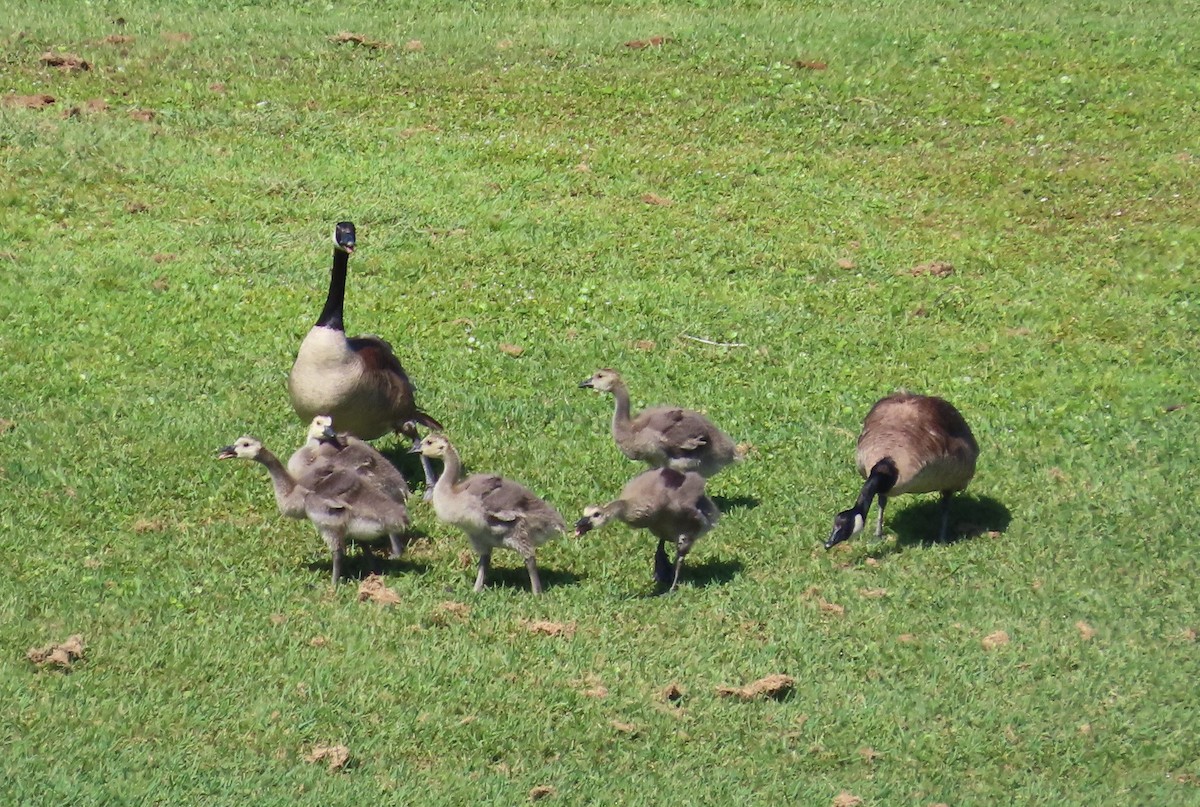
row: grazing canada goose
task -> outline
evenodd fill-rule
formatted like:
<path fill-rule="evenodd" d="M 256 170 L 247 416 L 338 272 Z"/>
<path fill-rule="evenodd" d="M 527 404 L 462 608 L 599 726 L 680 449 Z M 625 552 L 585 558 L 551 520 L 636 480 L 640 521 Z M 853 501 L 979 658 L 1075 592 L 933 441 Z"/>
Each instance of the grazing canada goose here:
<path fill-rule="evenodd" d="M 397 468 L 371 445 L 349 434 L 337 434 L 332 427 L 332 419 L 326 415 L 316 415 L 308 428 L 306 443 L 289 458 L 286 470 L 298 481 L 310 474 L 328 475 L 330 468 L 363 476 L 367 484 L 403 506 L 410 493 L 406 480 Z M 394 533 L 389 536 L 393 558 L 398 558 L 407 548 L 407 537 Z"/>
<path fill-rule="evenodd" d="M 445 436 L 437 433 L 427 435 L 413 451 L 419 451 L 426 457 L 443 459 L 443 473 L 434 486 L 431 502 L 439 520 L 464 530 L 479 559 L 474 591 L 480 592 L 486 583 L 493 547 L 508 547 L 524 557 L 533 593 L 541 594 L 543 590 L 535 559 L 536 548 L 566 530 L 565 520 L 557 511 L 522 485 L 495 475 L 477 474 L 461 479 L 461 463 L 458 453 Z"/>
<path fill-rule="evenodd" d="M 386 536 L 392 539 L 393 548 L 410 523 L 405 506 L 384 493 L 357 473 L 328 465 L 317 468 L 298 482 L 275 456 L 257 438 L 247 435 L 241 437 L 233 444 L 218 450 L 218 459 L 243 459 L 257 461 L 267 468 L 272 480 L 279 509 L 284 516 L 297 519 L 308 518 L 313 522 L 329 547 L 332 555 L 332 582 L 336 586 L 340 579 L 346 540 L 366 541 Z"/>
<path fill-rule="evenodd" d="M 965 419 L 953 405 L 938 397 L 899 392 L 877 401 L 867 415 L 857 442 L 857 468 L 866 481 L 854 506 L 835 515 L 831 535 L 824 545 L 827 549 L 858 534 L 863 528 L 872 498 L 879 497 L 875 539 L 882 539 L 884 510 L 889 497 L 907 493 L 942 492 L 942 519 L 938 542 L 945 542 L 948 533 L 949 505 L 954 492 L 965 490 L 974 475 L 979 447 Z"/>
<path fill-rule="evenodd" d="M 354 252 L 356 241 L 355 228 L 351 222 L 340 222 L 335 226 L 332 271 L 326 302 L 319 317 L 302 342 L 289 377 L 289 392 L 293 407 L 304 423 L 321 414 L 330 416 L 336 429 L 364 440 L 373 440 L 391 431 L 407 436 L 415 447 L 418 440 L 415 424 L 441 430 L 442 424 L 415 406 L 413 386 L 388 342 L 371 334 L 348 339 L 343 326 L 344 298 L 349 255 Z M 432 466 L 423 460 L 428 492 L 436 480 Z"/>
<path fill-rule="evenodd" d="M 643 461 L 655 467 L 669 467 L 682 472 L 695 472 L 710 478 L 729 464 L 740 461 L 745 454 L 731 438 L 711 423 L 704 415 L 692 410 L 673 407 L 657 407 L 644 409 L 631 420 L 629 392 L 620 374 L 613 369 L 601 369 L 578 386 L 614 394 L 615 409 L 612 421 L 612 434 L 619 449 L 630 459 Z"/>
<path fill-rule="evenodd" d="M 590 506 L 584 509 L 583 516 L 575 525 L 575 533 L 578 537 L 593 529 L 599 529 L 612 519 L 619 519 L 632 527 L 646 529 L 659 539 L 654 564 L 656 581 L 674 591 L 680 580 L 684 559 L 695 542 L 716 525 L 720 514 L 715 504 L 705 493 L 705 478 L 695 472 L 682 472 L 669 468 L 657 468 L 643 472 L 624 486 L 620 498 L 601 506 Z M 664 548 L 668 540 L 676 545 L 676 558 L 673 568 Z"/>

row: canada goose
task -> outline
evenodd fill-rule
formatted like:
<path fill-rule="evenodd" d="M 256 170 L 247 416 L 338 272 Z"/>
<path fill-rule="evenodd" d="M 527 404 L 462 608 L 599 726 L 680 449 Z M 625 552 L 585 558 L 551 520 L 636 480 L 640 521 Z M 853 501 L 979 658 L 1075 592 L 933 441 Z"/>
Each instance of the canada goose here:
<path fill-rule="evenodd" d="M 731 438 L 711 423 L 705 416 L 693 410 L 671 407 L 646 408 L 631 420 L 629 392 L 620 374 L 613 369 L 601 369 L 578 386 L 612 393 L 615 399 L 615 409 L 612 421 L 612 433 L 620 451 L 630 459 L 643 461 L 655 467 L 669 467 L 682 472 L 691 471 L 710 478 L 729 464 L 740 461 L 744 455 Z"/>
<path fill-rule="evenodd" d="M 461 462 L 456 450 L 443 434 L 428 434 L 413 451 L 419 451 L 426 457 L 443 459 L 443 473 L 434 486 L 431 502 L 439 520 L 464 530 L 479 559 L 474 591 L 483 590 L 490 567 L 492 548 L 504 546 L 520 553 L 524 558 L 533 592 L 540 595 L 543 590 L 535 559 L 536 548 L 565 530 L 565 521 L 557 511 L 522 485 L 495 475 L 477 474 L 461 479 Z"/>
<path fill-rule="evenodd" d="M 831 535 L 824 545 L 827 549 L 861 532 L 873 497 L 879 497 L 875 539 L 882 539 L 884 510 L 889 497 L 907 493 L 942 492 L 942 519 L 938 542 L 947 540 L 950 500 L 955 492 L 964 490 L 974 476 L 979 447 L 965 419 L 953 405 L 937 397 L 898 392 L 876 402 L 867 415 L 857 442 L 857 469 L 866 480 L 854 506 L 835 515 Z"/>
<path fill-rule="evenodd" d="M 356 237 L 353 222 L 336 223 L 331 278 L 325 304 L 317 321 L 301 343 L 288 383 L 292 406 L 303 422 L 308 422 L 319 413 L 330 416 L 336 429 L 364 440 L 373 440 L 391 431 L 405 435 L 415 447 L 418 440 L 415 424 L 439 430 L 442 424 L 415 406 L 414 388 L 389 343 L 379 337 L 371 335 L 347 338 L 343 324 L 344 298 L 349 255 L 355 251 Z M 436 479 L 431 465 L 423 460 L 427 485 L 426 498 Z"/>
<path fill-rule="evenodd" d="M 297 519 L 309 518 L 326 541 L 332 555 L 332 583 L 336 586 L 340 579 L 346 539 L 365 541 L 385 536 L 393 538 L 404 533 L 410 523 L 406 508 L 373 486 L 363 477 L 351 471 L 339 470 L 331 465 L 318 468 L 298 482 L 275 456 L 257 438 L 247 435 L 241 437 L 233 444 L 218 450 L 218 459 L 243 459 L 257 461 L 267 468 L 272 480 L 279 509 L 284 516 Z"/>
<path fill-rule="evenodd" d="M 287 470 L 295 479 L 302 480 L 311 473 L 329 474 L 328 467 L 362 476 L 370 486 L 403 506 L 410 493 L 406 480 L 398 469 L 371 445 L 349 434 L 337 434 L 332 427 L 332 419 L 326 415 L 316 415 L 308 428 L 306 443 L 289 457 Z M 389 536 L 393 559 L 402 555 L 407 546 L 407 537 L 394 533 Z"/>
<path fill-rule="evenodd" d="M 705 478 L 695 472 L 680 472 L 670 468 L 657 468 L 643 472 L 625 485 L 619 498 L 602 506 L 590 506 L 584 509 L 583 516 L 575 525 L 575 533 L 578 537 L 593 529 L 599 529 L 612 519 L 619 519 L 632 527 L 646 529 L 659 539 L 654 564 L 656 581 L 674 591 L 680 580 L 684 559 L 695 542 L 716 525 L 720 514 L 715 504 L 705 493 Z M 664 547 L 668 540 L 676 545 L 676 561 L 672 568 Z"/>

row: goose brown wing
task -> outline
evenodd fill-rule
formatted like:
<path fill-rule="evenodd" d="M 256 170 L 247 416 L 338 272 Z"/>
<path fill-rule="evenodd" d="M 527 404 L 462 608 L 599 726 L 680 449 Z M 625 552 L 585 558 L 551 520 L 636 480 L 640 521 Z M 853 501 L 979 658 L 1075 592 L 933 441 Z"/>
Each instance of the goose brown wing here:
<path fill-rule="evenodd" d="M 373 335 L 366 335 L 348 339 L 348 344 L 361 361 L 364 373 L 372 384 L 384 392 L 387 399 L 392 402 L 392 410 L 398 415 L 397 420 L 406 420 L 412 417 L 416 411 L 413 386 L 390 344 L 381 338 Z"/>

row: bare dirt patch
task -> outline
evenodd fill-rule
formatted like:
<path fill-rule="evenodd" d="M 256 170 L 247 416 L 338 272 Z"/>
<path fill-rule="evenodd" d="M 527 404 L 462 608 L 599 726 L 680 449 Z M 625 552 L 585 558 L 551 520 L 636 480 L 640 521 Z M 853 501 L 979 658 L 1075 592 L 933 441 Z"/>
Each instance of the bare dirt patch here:
<path fill-rule="evenodd" d="M 528 797 L 531 802 L 536 802 L 545 798 L 555 795 L 557 791 L 554 787 L 547 785 L 540 785 L 532 788 L 529 792 Z"/>
<path fill-rule="evenodd" d="M 863 799 L 847 791 L 843 791 L 834 797 L 832 803 L 833 807 L 857 807 L 863 804 Z"/>
<path fill-rule="evenodd" d="M 164 41 L 174 43 L 186 43 L 192 41 L 195 35 L 185 32 L 164 32 L 160 35 Z"/>
<path fill-rule="evenodd" d="M 379 40 L 371 39 L 365 35 L 346 31 L 342 31 L 332 36 L 328 37 L 328 41 L 337 44 L 350 44 L 371 49 L 386 49 L 392 47 L 389 43 Z"/>
<path fill-rule="evenodd" d="M 135 37 L 131 35 L 112 34 L 105 37 L 101 40 L 101 44 L 112 45 L 124 45 L 133 43 L 135 41 Z"/>
<path fill-rule="evenodd" d="M 955 267 L 950 263 L 943 261 L 934 260 L 915 265 L 908 270 L 909 274 L 915 277 L 925 275 L 941 278 L 947 277 L 951 275 L 955 272 Z"/>
<path fill-rule="evenodd" d="M 40 648 L 30 648 L 27 652 L 27 658 L 35 664 L 45 667 L 52 666 L 66 670 L 71 669 L 74 663 L 82 659 L 85 647 L 82 636 L 77 634 L 71 636 L 64 642 L 60 644 L 50 644 Z"/>
<path fill-rule="evenodd" d="M 864 588 L 859 589 L 859 593 L 862 597 L 870 599 L 877 599 L 887 597 L 888 593 L 887 589 L 881 588 Z"/>
<path fill-rule="evenodd" d="M 1079 632 L 1081 637 L 1085 641 L 1089 641 L 1096 636 L 1097 631 L 1085 621 L 1081 620 L 1075 623 L 1075 626 Z"/>
<path fill-rule="evenodd" d="M 609 692 L 608 688 L 603 683 L 599 676 L 593 673 L 588 673 L 576 684 L 581 687 L 580 693 L 587 697 L 602 699 L 608 696 Z"/>
<path fill-rule="evenodd" d="M 471 607 L 463 603 L 452 601 L 445 601 L 435 606 L 432 611 L 430 619 L 434 624 L 443 625 L 449 624 L 451 620 L 458 621 L 463 621 L 469 618 L 471 611 Z"/>
<path fill-rule="evenodd" d="M 47 94 L 35 94 L 33 95 L 6 95 L 0 98 L 0 102 L 3 106 L 37 110 L 46 108 L 54 104 L 56 100 L 55 97 Z"/>
<path fill-rule="evenodd" d="M 818 60 L 805 60 L 797 59 L 792 62 L 793 66 L 798 69 L 817 71 L 825 71 L 829 66 L 826 62 Z"/>
<path fill-rule="evenodd" d="M 39 56 L 39 62 L 45 66 L 60 69 L 69 72 L 83 72 L 91 69 L 91 64 L 77 55 L 67 53 L 63 54 L 48 51 Z"/>
<path fill-rule="evenodd" d="M 383 578 L 377 574 L 371 574 L 360 583 L 357 599 L 361 602 L 369 600 L 382 605 L 392 605 L 397 604 L 402 600 L 393 589 L 386 587 Z"/>
<path fill-rule="evenodd" d="M 985 650 L 994 650 L 1010 643 L 1010 638 L 1006 631 L 998 630 L 986 636 L 980 641 Z"/>
<path fill-rule="evenodd" d="M 342 770 L 348 763 L 350 755 L 349 749 L 343 744 L 329 746 L 323 745 L 316 745 L 303 757 L 306 762 L 313 764 L 326 762 L 330 771 Z"/>
<path fill-rule="evenodd" d="M 747 701 L 760 698 L 781 699 L 787 696 L 794 688 L 795 680 L 792 676 L 781 674 L 771 674 L 742 687 L 719 686 L 716 691 L 717 695 L 723 697 L 734 697 Z"/>
<path fill-rule="evenodd" d="M 519 621 L 530 633 L 540 634 L 550 636 L 570 638 L 574 636 L 577 627 L 575 622 L 563 623 L 545 620 L 523 620 Z"/>
<path fill-rule="evenodd" d="M 685 696 L 685 692 L 679 684 L 671 682 L 662 689 L 659 694 L 660 699 L 665 702 L 675 704 L 679 704 Z"/>
<path fill-rule="evenodd" d="M 524 352 L 524 348 L 518 345 L 507 343 L 500 343 L 497 348 L 503 353 L 514 358 L 520 357 Z"/>
<path fill-rule="evenodd" d="M 846 611 L 845 607 L 839 604 L 825 600 L 825 598 L 817 597 L 818 607 L 820 611 L 838 616 L 844 616 Z"/>
<path fill-rule="evenodd" d="M 140 122 L 153 122 L 158 114 L 154 110 L 142 109 L 136 109 L 130 111 L 129 115 L 132 120 Z"/>
<path fill-rule="evenodd" d="M 674 203 L 669 198 L 653 193 L 646 193 L 641 197 L 641 201 L 646 204 L 657 206 L 670 206 Z"/>
<path fill-rule="evenodd" d="M 422 51 L 426 48 L 421 40 L 413 39 L 407 41 L 404 46 L 404 49 L 409 52 L 418 52 Z"/>
<path fill-rule="evenodd" d="M 152 532 L 161 532 L 166 529 L 167 523 L 159 517 L 147 518 L 142 517 L 135 520 L 131 526 L 131 529 L 134 533 L 141 534 Z"/>
<path fill-rule="evenodd" d="M 637 39 L 628 41 L 624 43 L 624 47 L 634 50 L 644 49 L 650 47 L 659 47 L 671 41 L 671 38 L 663 36 L 653 36 L 646 39 Z"/>
<path fill-rule="evenodd" d="M 610 724 L 613 728 L 622 733 L 631 736 L 635 736 L 639 733 L 639 729 L 635 724 L 617 720 L 610 720 Z"/>

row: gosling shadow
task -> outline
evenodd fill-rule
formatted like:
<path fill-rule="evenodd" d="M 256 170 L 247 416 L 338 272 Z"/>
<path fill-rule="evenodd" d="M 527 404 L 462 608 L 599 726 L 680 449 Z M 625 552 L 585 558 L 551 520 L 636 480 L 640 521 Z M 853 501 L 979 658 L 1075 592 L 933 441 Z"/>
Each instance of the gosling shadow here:
<path fill-rule="evenodd" d="M 390 543 L 386 537 L 369 541 L 348 541 L 342 564 L 342 580 L 352 579 L 361 580 L 372 574 L 386 575 L 399 574 L 427 574 L 432 568 L 428 562 L 414 558 L 409 550 L 397 558 L 390 557 Z M 306 564 L 307 570 L 315 572 L 323 572 L 328 575 L 332 570 L 332 557 L 326 553 L 320 560 L 315 560 Z M 406 535 L 410 549 L 416 541 L 428 538 L 420 531 L 410 530 Z"/>
<path fill-rule="evenodd" d="M 498 565 L 493 561 L 484 590 L 496 588 L 517 588 L 527 592 L 531 591 L 528 573 L 522 561 L 515 555 L 513 556 L 520 565 L 516 566 Z M 555 588 L 578 585 L 585 576 L 568 571 L 543 566 L 539 562 L 538 571 L 544 590 L 548 592 Z M 473 583 L 475 574 L 473 570 L 468 574 L 468 584 Z"/>
<path fill-rule="evenodd" d="M 678 590 L 689 588 L 702 589 L 710 586 L 727 584 L 745 569 L 740 560 L 718 557 L 700 561 L 693 561 L 690 557 L 685 562 Z M 672 594 L 668 584 L 652 582 L 652 588 L 643 594 L 635 595 L 634 599 L 651 599 Z"/>
<path fill-rule="evenodd" d="M 720 512 L 724 515 L 740 510 L 750 510 L 760 506 L 760 501 L 757 497 L 740 495 L 727 497 L 720 495 L 710 496 Z"/>
<path fill-rule="evenodd" d="M 420 455 L 411 453 L 411 446 L 403 442 L 403 438 L 397 437 L 395 441 L 385 446 L 378 447 L 379 452 L 403 475 L 409 486 L 415 499 L 420 500 L 424 493 L 425 485 L 425 476 Z M 439 476 L 442 470 L 440 461 L 433 460 L 434 470 Z"/>

